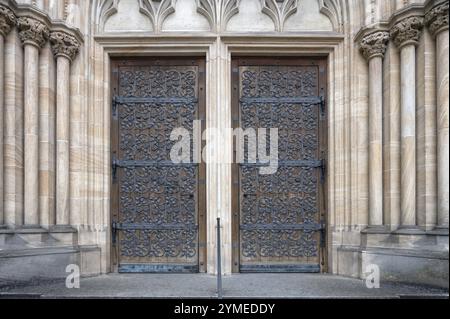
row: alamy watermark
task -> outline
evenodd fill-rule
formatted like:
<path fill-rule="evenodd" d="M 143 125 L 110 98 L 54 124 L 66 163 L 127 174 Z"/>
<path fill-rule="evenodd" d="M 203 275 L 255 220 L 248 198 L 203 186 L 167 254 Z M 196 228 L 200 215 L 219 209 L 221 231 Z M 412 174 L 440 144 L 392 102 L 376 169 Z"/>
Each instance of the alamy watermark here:
<path fill-rule="evenodd" d="M 367 289 L 376 289 L 380 288 L 380 269 L 378 265 L 374 264 L 370 264 L 366 266 L 365 273 L 366 277 L 365 281 Z"/>
<path fill-rule="evenodd" d="M 201 132 L 201 121 L 195 120 L 193 123 L 193 130 L 192 134 L 184 127 L 175 128 L 171 133 L 170 140 L 175 142 L 171 150 L 170 155 L 171 161 L 176 164 L 204 163 L 215 163 L 222 164 L 233 163 L 233 155 L 226 156 L 227 152 L 222 147 L 228 141 L 235 139 L 236 143 L 236 163 L 245 163 L 262 165 L 259 168 L 260 174 L 265 175 L 275 174 L 278 170 L 278 128 L 261 128 L 255 129 L 251 128 L 243 129 L 241 128 L 231 129 L 208 128 Z M 202 141 L 206 141 L 206 145 L 201 150 Z M 245 156 L 246 149 L 247 151 L 247 159 Z M 247 150 L 245 147 L 247 143 Z"/>
<path fill-rule="evenodd" d="M 69 264 L 66 268 L 66 273 L 70 273 L 69 274 L 66 278 L 65 285 L 66 283 L 66 288 L 71 289 L 79 289 L 80 287 L 80 268 L 78 265 L 74 264 Z"/>

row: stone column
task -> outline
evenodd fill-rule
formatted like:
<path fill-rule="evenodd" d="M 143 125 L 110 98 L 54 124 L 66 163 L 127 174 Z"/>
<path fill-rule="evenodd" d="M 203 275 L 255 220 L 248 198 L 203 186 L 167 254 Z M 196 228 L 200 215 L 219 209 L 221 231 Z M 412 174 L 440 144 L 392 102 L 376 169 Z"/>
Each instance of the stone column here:
<path fill-rule="evenodd" d="M 28 17 L 19 17 L 18 22 L 19 35 L 24 47 L 24 225 L 27 227 L 37 227 L 39 224 L 39 183 L 38 179 L 39 173 L 39 51 L 45 44 L 48 39 L 49 34 L 49 30 L 47 26 L 38 20 Z"/>
<path fill-rule="evenodd" d="M 416 228 L 416 127 L 416 47 L 418 43 L 423 25 L 423 19 L 419 17 L 413 16 L 405 18 L 396 24 L 395 24 L 391 31 L 391 37 L 400 50 L 401 68 L 401 174 L 401 228 L 407 229 Z"/>
<path fill-rule="evenodd" d="M 436 36 L 436 73 L 437 95 L 437 161 L 438 217 L 437 224 L 439 228 L 444 228 L 448 229 L 449 225 L 449 26 L 448 16 L 449 12 L 449 1 L 439 4 L 427 12 L 425 18 L 425 22 L 433 36 Z"/>
<path fill-rule="evenodd" d="M 4 52 L 5 48 L 5 36 L 9 33 L 16 22 L 16 18 L 14 14 L 11 10 L 4 6 L 0 5 L 0 228 L 4 223 L 4 185 L 4 174 L 3 151 L 3 145 L 4 129 L 3 125 L 4 121 L 4 84 L 5 86 L 4 80 L 5 76 L 4 67 L 5 56 Z"/>
<path fill-rule="evenodd" d="M 69 198 L 69 168 L 70 138 L 70 65 L 72 61 L 78 53 L 80 44 L 76 38 L 62 31 L 51 32 L 50 39 L 53 53 L 56 58 L 57 69 L 56 78 L 57 83 L 56 92 L 56 193 L 56 226 L 64 227 L 70 225 Z"/>
<path fill-rule="evenodd" d="M 383 225 L 383 155 L 382 151 L 383 101 L 383 59 L 389 38 L 389 33 L 384 31 L 378 31 L 367 35 L 363 38 L 360 44 L 362 53 L 369 62 L 369 157 L 369 228 L 381 228 Z"/>

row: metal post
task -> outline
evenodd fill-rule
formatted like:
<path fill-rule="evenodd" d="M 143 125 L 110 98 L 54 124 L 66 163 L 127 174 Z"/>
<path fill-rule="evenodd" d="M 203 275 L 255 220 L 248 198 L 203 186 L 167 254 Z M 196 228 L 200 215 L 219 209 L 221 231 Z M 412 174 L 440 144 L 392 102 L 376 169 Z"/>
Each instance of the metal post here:
<path fill-rule="evenodd" d="M 221 236 L 220 232 L 221 232 L 220 218 L 217 218 L 217 287 L 218 299 L 222 299 L 222 280 L 221 261 Z"/>

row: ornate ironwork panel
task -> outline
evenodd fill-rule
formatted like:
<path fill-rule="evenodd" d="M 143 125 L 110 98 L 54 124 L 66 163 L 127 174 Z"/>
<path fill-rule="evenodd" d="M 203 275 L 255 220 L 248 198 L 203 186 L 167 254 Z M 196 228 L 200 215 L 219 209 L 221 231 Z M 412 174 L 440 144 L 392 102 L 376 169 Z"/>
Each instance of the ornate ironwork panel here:
<path fill-rule="evenodd" d="M 183 127 L 192 133 L 194 120 L 200 118 L 199 97 L 199 65 L 170 64 L 166 65 L 140 63 L 128 65 L 119 63 L 115 75 L 117 85 L 113 103 L 113 115 L 116 125 L 116 141 L 113 156 L 113 179 L 117 186 L 117 213 L 114 217 L 113 241 L 117 248 L 119 272 L 199 271 L 199 191 L 200 164 L 174 164 L 171 160 L 170 153 L 175 142 L 169 137 L 175 128 Z M 191 141 L 191 162 L 193 163 L 193 146 Z"/>
<path fill-rule="evenodd" d="M 321 254 L 321 243 L 324 232 L 321 192 L 324 175 L 324 165 L 322 148 L 321 123 L 324 105 L 323 87 L 319 65 L 281 65 L 276 66 L 266 65 L 246 65 L 242 62 L 235 70 L 239 79 L 239 90 L 236 115 L 242 129 L 277 128 L 279 137 L 278 144 L 278 169 L 275 174 L 265 175 L 261 174 L 260 169 L 263 164 L 248 163 L 248 143 L 245 144 L 245 161 L 239 165 L 238 171 L 239 189 L 239 222 L 240 272 L 320 272 Z M 267 136 L 267 153 L 270 140 Z"/>

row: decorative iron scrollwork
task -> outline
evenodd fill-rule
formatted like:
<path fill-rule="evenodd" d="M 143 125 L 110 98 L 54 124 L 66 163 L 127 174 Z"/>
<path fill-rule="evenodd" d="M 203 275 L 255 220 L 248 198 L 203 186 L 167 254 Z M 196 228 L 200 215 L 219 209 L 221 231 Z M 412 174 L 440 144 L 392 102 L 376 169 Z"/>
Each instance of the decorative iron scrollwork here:
<path fill-rule="evenodd" d="M 319 171 L 324 163 L 320 159 L 319 123 L 325 100 L 319 96 L 318 69 L 313 67 L 266 67 L 245 67 L 241 69 L 241 77 L 240 116 L 242 128 L 278 128 L 279 136 L 279 167 L 277 173 L 270 175 L 259 175 L 260 164 L 243 163 L 240 167 L 240 202 L 241 256 L 247 260 L 263 260 L 267 263 L 273 262 L 281 258 L 299 258 L 318 257 L 320 234 L 323 227 L 320 222 L 319 200 L 318 195 L 321 181 Z M 246 143 L 244 158 L 247 162 L 248 145 Z"/>
<path fill-rule="evenodd" d="M 192 123 L 196 119 L 198 106 L 197 89 L 197 67 L 168 67 L 164 66 L 140 67 L 119 68 L 119 95 L 114 98 L 117 114 L 119 133 L 118 153 L 114 163 L 119 181 L 119 220 L 115 227 L 119 230 L 120 256 L 132 260 L 143 258 L 149 262 L 165 258 L 166 262 L 195 262 L 198 246 L 197 207 L 198 188 L 197 184 L 199 168 L 196 164 L 191 165 L 173 164 L 170 158 L 170 152 L 174 142 L 169 138 L 173 129 L 183 127 L 192 132 Z"/>

